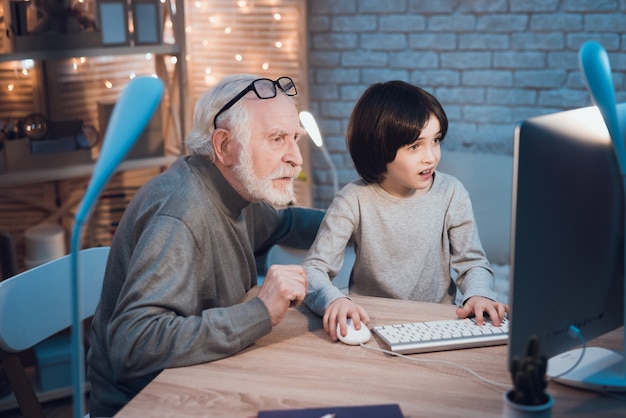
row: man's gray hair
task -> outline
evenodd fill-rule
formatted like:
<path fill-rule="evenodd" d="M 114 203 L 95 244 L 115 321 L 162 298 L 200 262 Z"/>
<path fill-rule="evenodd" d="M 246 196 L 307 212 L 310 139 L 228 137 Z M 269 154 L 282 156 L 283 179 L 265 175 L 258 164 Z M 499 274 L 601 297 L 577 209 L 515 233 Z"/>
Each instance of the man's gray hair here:
<path fill-rule="evenodd" d="M 226 77 L 219 81 L 215 86 L 203 93 L 195 105 L 192 129 L 186 139 L 186 146 L 189 153 L 193 155 L 201 155 L 209 157 L 211 161 L 215 161 L 215 152 L 211 142 L 211 138 L 214 131 L 214 118 L 218 111 L 229 101 L 249 85 L 252 81 L 261 77 L 251 74 L 238 74 Z M 229 109 L 220 115 L 218 123 L 219 127 L 229 129 L 234 138 L 246 146 L 250 138 L 251 130 L 249 112 L 240 99 Z"/>

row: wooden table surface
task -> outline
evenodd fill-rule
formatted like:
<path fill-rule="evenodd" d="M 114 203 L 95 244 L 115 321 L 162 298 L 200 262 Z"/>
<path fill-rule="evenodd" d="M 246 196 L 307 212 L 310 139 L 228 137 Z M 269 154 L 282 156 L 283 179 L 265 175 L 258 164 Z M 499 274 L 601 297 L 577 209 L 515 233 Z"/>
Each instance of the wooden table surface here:
<path fill-rule="evenodd" d="M 254 345 L 234 356 L 218 361 L 189 367 L 165 370 L 128 404 L 116 417 L 255 417 L 260 410 L 398 403 L 405 417 L 502 417 L 503 395 L 506 389 L 483 381 L 457 366 L 438 363 L 417 362 L 354 346 L 331 342 L 321 327 L 321 319 L 304 307 L 291 310 L 280 325 Z M 560 385 L 551 381 L 547 391 L 555 398 L 552 417 L 626 417 L 626 401 Z M 455 318 L 455 306 L 365 297 L 354 297 L 368 312 L 372 319 L 370 326 L 405 322 Z M 436 360 L 456 363 L 472 370 L 485 378 L 511 386 L 507 366 L 507 345 L 412 355 L 408 357 L 418 360 Z M 595 340 L 590 344 L 621 350 L 622 329 Z M 376 336 L 366 345 L 383 348 Z"/>

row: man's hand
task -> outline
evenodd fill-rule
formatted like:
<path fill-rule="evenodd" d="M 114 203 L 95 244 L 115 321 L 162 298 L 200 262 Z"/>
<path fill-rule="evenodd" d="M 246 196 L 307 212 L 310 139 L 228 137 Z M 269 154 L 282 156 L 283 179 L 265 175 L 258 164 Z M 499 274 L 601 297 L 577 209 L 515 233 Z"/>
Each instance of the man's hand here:
<path fill-rule="evenodd" d="M 298 265 L 272 265 L 268 270 L 258 296 L 265 304 L 269 312 L 273 326 L 278 325 L 285 315 L 289 307 L 299 305 L 304 299 L 306 295 L 308 283 L 304 269 Z"/>
<path fill-rule="evenodd" d="M 504 319 L 505 313 L 509 314 L 509 306 L 500 302 L 497 302 L 490 299 L 478 296 L 474 296 L 467 300 L 463 307 L 459 307 L 456 311 L 456 314 L 461 318 L 466 318 L 474 314 L 478 325 L 484 325 L 484 314 L 486 313 L 494 326 L 500 326 L 502 320 Z"/>
<path fill-rule="evenodd" d="M 351 318 L 355 329 L 359 330 L 361 326 L 365 326 L 369 323 L 370 318 L 366 311 L 360 306 L 345 296 L 344 298 L 337 299 L 326 307 L 323 318 L 323 325 L 326 332 L 330 337 L 332 341 L 338 341 L 337 330 L 337 325 L 339 322 L 341 335 L 345 337 L 347 330 L 347 326 L 346 324 L 347 318 Z"/>

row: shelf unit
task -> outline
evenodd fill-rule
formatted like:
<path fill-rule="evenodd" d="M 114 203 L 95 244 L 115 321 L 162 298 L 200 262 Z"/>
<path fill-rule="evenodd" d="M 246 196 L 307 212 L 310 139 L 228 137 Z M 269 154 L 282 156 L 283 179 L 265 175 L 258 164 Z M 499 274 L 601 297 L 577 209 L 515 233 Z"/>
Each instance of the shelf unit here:
<path fill-rule="evenodd" d="M 153 54 L 155 74 L 164 82 L 165 92 L 162 104 L 163 125 L 164 153 L 162 157 L 141 158 L 123 161 L 104 191 L 93 213 L 90 224 L 85 230 L 84 247 L 103 245 L 109 245 L 117 222 L 128 201 L 140 186 L 172 163 L 177 156 L 184 153 L 183 140 L 189 129 L 191 118 L 188 114 L 188 84 L 184 21 L 184 0 L 173 0 L 169 18 L 172 24 L 173 43 L 146 45 L 113 46 L 71 49 L 52 49 L 32 51 L 0 53 L 0 64 L 13 61 L 34 60 L 41 70 L 33 85 L 39 97 L 33 100 L 35 107 L 32 112 L 49 113 L 53 99 L 57 98 L 58 88 L 46 79 L 46 63 L 76 58 L 141 55 Z M 65 226 L 68 238 L 73 224 L 73 215 L 81 199 L 94 167 L 94 162 L 55 168 L 19 171 L 10 171 L 0 174 L 0 229 L 9 233 L 13 237 L 19 272 L 25 268 L 25 230 L 43 221 L 56 221 Z M 45 401 L 71 396 L 68 387 L 56 390 L 37 393 L 41 400 Z M 18 407 L 13 395 L 0 399 L 0 412 Z"/>
<path fill-rule="evenodd" d="M 154 58 L 154 72 L 164 82 L 165 92 L 161 107 L 164 122 L 162 127 L 165 153 L 163 157 L 147 158 L 123 162 L 116 177 L 121 188 L 127 182 L 135 189 L 138 180 L 132 178 L 136 172 L 138 177 L 146 179 L 146 170 L 152 169 L 155 174 L 171 163 L 175 157 L 184 153 L 183 141 L 191 123 L 191 117 L 188 113 L 188 88 L 185 31 L 184 0 L 169 0 L 173 3 L 164 4 L 165 15 L 171 23 L 171 33 L 173 41 L 169 37 L 160 44 L 148 45 L 104 46 L 73 49 L 54 49 L 0 53 L 0 63 L 15 61 L 32 60 L 42 67 L 37 80 L 33 82 L 33 89 L 39 97 L 34 102 L 36 107 L 30 111 L 55 115 L 55 109 L 64 105 L 57 100 L 61 95 L 60 87 L 51 82 L 49 73 L 54 73 L 54 64 L 46 68 L 47 63 L 76 58 L 143 55 L 151 54 Z M 53 169 L 18 171 L 8 171 L 0 175 L 0 211 L 4 219 L 0 224 L 0 228 L 9 230 L 14 239 L 18 257 L 18 266 L 23 267 L 24 243 L 23 233 L 27 228 L 47 219 L 57 219 L 67 226 L 71 226 L 71 219 L 63 219 L 70 214 L 80 200 L 80 196 L 67 201 L 68 187 L 75 179 L 84 183 L 90 176 L 93 164 L 73 164 Z M 86 99 L 92 104 L 96 100 Z"/>

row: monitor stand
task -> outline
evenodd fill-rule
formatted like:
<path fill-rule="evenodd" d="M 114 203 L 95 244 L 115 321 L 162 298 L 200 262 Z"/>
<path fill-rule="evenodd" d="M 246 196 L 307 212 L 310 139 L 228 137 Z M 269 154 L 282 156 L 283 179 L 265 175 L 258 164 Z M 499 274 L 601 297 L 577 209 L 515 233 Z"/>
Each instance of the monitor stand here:
<path fill-rule="evenodd" d="M 558 383 L 579 388 L 597 391 L 626 391 L 626 363 L 622 353 L 598 347 L 587 347 L 583 358 L 574 370 L 554 379 Z M 547 376 L 551 379 L 562 374 L 574 366 L 580 357 L 583 349 L 579 348 L 562 353 L 549 359 L 548 363 Z"/>

